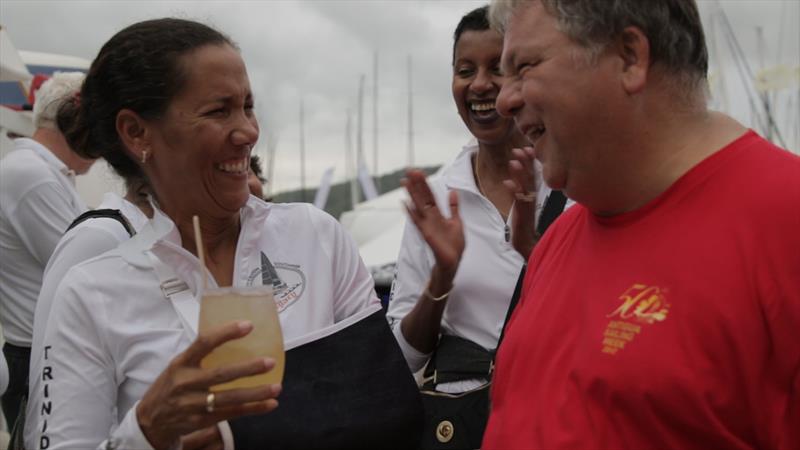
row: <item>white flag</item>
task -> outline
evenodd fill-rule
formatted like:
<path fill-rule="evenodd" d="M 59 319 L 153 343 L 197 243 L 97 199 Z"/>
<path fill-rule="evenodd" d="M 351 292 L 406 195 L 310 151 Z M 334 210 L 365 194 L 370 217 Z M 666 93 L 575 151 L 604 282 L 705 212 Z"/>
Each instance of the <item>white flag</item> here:
<path fill-rule="evenodd" d="M 0 53 L 2 56 L 2 60 L 0 60 L 0 81 L 16 81 L 27 82 L 31 80 L 32 76 L 10 39 L 5 28 L 0 25 Z"/>
<path fill-rule="evenodd" d="M 363 162 L 359 168 L 358 174 L 358 178 L 361 185 L 364 196 L 366 200 L 372 200 L 378 196 L 377 190 L 367 168 Z"/>
<path fill-rule="evenodd" d="M 331 184 L 332 179 L 335 168 L 331 167 L 325 171 L 323 175 L 318 189 L 317 190 L 314 201 L 314 206 L 320 209 L 324 209 L 326 203 L 329 195 Z"/>

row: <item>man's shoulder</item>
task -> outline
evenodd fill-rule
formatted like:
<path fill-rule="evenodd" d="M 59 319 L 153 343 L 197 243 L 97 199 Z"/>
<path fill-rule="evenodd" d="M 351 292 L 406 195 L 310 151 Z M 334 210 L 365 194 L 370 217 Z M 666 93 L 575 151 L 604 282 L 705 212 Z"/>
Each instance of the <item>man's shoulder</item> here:
<path fill-rule="evenodd" d="M 756 226 L 764 228 L 771 227 L 781 227 L 786 233 L 795 234 L 800 226 L 800 176 L 800 156 L 799 156 L 765 141 L 751 152 L 745 167 L 750 176 L 747 188 L 746 203 L 743 207 L 750 211 Z"/>
<path fill-rule="evenodd" d="M 763 158 L 765 163 L 775 171 L 770 174 L 766 174 L 768 179 L 773 175 L 778 177 L 775 182 L 780 183 L 787 182 L 796 186 L 800 186 L 800 155 L 794 154 L 787 150 L 776 146 L 770 143 L 766 143 L 763 147 Z"/>
<path fill-rule="evenodd" d="M 13 151 L 0 161 L 0 190 L 4 199 L 19 199 L 29 191 L 35 187 L 47 183 L 54 183 L 59 184 L 58 180 L 50 169 L 46 162 L 37 155 L 31 149 L 18 149 Z"/>
<path fill-rule="evenodd" d="M 9 173 L 19 171 L 48 171 L 48 165 L 36 152 L 29 148 L 17 148 L 12 151 L 0 161 L 0 169 L 5 173 Z"/>
<path fill-rule="evenodd" d="M 46 161 L 36 153 L 33 149 L 22 147 L 12 151 L 0 161 L 0 172 L 5 176 L 17 177 L 19 179 L 23 179 L 32 175 L 52 177 L 52 173 Z"/>
<path fill-rule="evenodd" d="M 766 196 L 800 196 L 800 156 L 783 149 L 753 133 L 750 138 L 741 142 L 739 156 L 731 161 L 729 177 L 739 178 L 739 183 L 746 183 L 748 191 L 759 197 Z"/>
<path fill-rule="evenodd" d="M 726 149 L 731 150 L 739 155 L 737 161 L 741 164 L 761 164 L 773 166 L 781 166 L 786 165 L 789 170 L 796 170 L 800 165 L 800 156 L 780 147 L 757 134 L 751 130 L 746 133 L 738 139 L 728 145 Z"/>

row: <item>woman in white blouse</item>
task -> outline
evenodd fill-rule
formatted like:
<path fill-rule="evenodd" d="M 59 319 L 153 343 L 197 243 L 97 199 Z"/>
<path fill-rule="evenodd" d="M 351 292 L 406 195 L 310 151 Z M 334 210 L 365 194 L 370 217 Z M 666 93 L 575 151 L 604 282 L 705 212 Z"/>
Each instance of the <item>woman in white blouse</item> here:
<path fill-rule="evenodd" d="M 156 207 L 153 218 L 138 234 L 113 251 L 79 264 L 68 272 L 55 293 L 43 343 L 41 411 L 37 436 L 39 448 L 62 449 L 87 448 L 233 448 L 234 442 L 227 419 L 268 412 L 276 408 L 280 384 L 210 393 L 209 386 L 271 370 L 276 361 L 258 358 L 215 369 L 201 369 L 200 360 L 221 343 L 247 335 L 253 327 L 248 321 L 231 323 L 197 335 L 199 289 L 205 272 L 198 261 L 191 216 L 199 215 L 210 286 L 241 286 L 273 284 L 286 347 L 324 328 L 379 310 L 372 282 L 352 241 L 333 218 L 309 205 L 270 205 L 249 195 L 247 180 L 251 151 L 259 135 L 247 72 L 239 51 L 228 37 L 205 25 L 180 19 L 157 19 L 134 24 L 116 34 L 104 45 L 89 71 L 76 108 L 61 111 L 72 116 L 73 126 L 65 133 L 73 149 L 105 158 L 122 177 L 144 176 L 150 185 Z"/>
<path fill-rule="evenodd" d="M 470 12 L 461 19 L 454 33 L 452 92 L 459 115 L 474 138 L 451 163 L 443 168 L 427 183 L 421 171 L 409 170 L 405 184 L 412 201 L 399 255 L 387 316 L 411 370 L 416 372 L 427 366 L 424 388 L 452 394 L 458 394 L 485 387 L 491 376 L 493 356 L 520 272 L 538 238 L 534 228 L 535 218 L 551 192 L 536 176 L 536 185 L 521 186 L 511 181 L 515 171 L 540 172 L 533 159 L 533 152 L 511 118 L 500 116 L 494 106 L 504 79 L 499 67 L 503 44 L 503 36 L 489 27 L 486 6 Z M 443 355 L 454 361 L 461 361 L 461 355 L 445 355 L 454 347 L 441 345 L 445 341 L 480 357 L 469 361 L 464 359 L 455 376 L 437 368 L 437 359 Z M 468 426 L 473 448 L 480 446 L 483 424 Z M 476 362 L 486 370 L 468 370 Z"/>

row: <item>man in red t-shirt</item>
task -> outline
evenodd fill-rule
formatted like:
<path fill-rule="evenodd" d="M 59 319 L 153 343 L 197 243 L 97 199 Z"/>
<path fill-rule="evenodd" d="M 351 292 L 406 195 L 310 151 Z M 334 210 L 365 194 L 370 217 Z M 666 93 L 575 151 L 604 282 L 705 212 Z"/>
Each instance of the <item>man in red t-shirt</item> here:
<path fill-rule="evenodd" d="M 499 113 L 512 116 L 536 150 L 518 153 L 513 190 L 524 196 L 533 156 L 543 164 L 545 181 L 580 204 L 564 214 L 547 232 L 531 256 L 521 298 L 498 354 L 492 394 L 492 412 L 483 442 L 483 449 L 800 449 L 800 158 L 767 142 L 727 116 L 706 110 L 707 53 L 695 0 L 597 2 L 593 0 L 509 0 L 492 5 L 493 21 L 505 34 L 502 67 L 508 78 L 496 102 Z"/>

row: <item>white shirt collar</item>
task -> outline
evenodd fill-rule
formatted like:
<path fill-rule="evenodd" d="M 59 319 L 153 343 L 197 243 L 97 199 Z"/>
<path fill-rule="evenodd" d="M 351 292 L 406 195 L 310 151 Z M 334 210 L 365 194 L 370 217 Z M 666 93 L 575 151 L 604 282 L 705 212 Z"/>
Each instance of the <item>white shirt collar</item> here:
<path fill-rule="evenodd" d="M 155 232 L 153 236 L 157 242 L 168 242 L 178 246 L 182 246 L 180 235 L 174 222 L 158 207 L 157 202 L 151 202 L 154 210 L 154 214 L 151 220 L 151 226 Z M 271 204 L 257 198 L 251 195 L 246 203 L 240 211 L 240 218 L 242 222 L 242 229 L 245 222 L 264 220 L 269 213 Z"/>
<path fill-rule="evenodd" d="M 479 147 L 477 141 L 473 138 L 467 144 L 462 147 L 462 150 L 453 162 L 440 170 L 439 174 L 449 189 L 457 189 L 472 192 L 478 195 L 481 195 L 475 181 L 472 160 L 472 156 L 478 152 Z M 550 188 L 543 182 L 542 175 L 542 165 L 537 159 L 535 162 L 537 191 L 546 193 L 544 194 L 549 196 Z"/>
<path fill-rule="evenodd" d="M 141 267 L 150 267 L 151 263 L 146 253 L 151 251 L 166 264 L 172 268 L 181 279 L 188 283 L 193 290 L 200 285 L 201 275 L 198 259 L 181 246 L 181 236 L 175 223 L 153 201 L 153 217 L 139 232 L 136 236 L 124 242 L 114 251 L 131 264 Z M 273 205 L 251 195 L 240 211 L 242 223 L 237 250 L 237 254 L 245 256 L 252 254 L 253 249 L 257 248 L 264 222 L 267 218 Z"/>
<path fill-rule="evenodd" d="M 467 191 L 480 195 L 473 173 L 472 156 L 477 153 L 479 147 L 476 140 L 472 139 L 469 143 L 462 147 L 462 150 L 452 163 L 442 169 L 440 175 L 448 189 L 455 189 Z"/>

